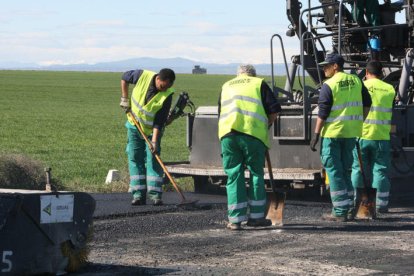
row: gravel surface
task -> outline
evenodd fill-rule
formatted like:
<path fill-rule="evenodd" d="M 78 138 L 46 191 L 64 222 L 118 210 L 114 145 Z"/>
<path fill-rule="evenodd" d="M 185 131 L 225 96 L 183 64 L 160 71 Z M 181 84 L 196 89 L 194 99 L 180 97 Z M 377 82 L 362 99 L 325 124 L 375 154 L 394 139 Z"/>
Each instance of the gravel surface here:
<path fill-rule="evenodd" d="M 414 275 L 414 206 L 395 205 L 390 208 L 390 213 L 383 215 L 376 220 L 339 223 L 321 221 L 320 215 L 331 210 L 328 202 L 287 201 L 285 212 L 284 226 L 280 228 L 253 228 L 245 226 L 243 231 L 230 231 L 225 229 L 226 219 L 226 196 L 186 194 L 189 199 L 199 198 L 199 208 L 185 209 L 179 208 L 174 204 L 180 201 L 175 193 L 166 193 L 164 196 L 165 206 L 130 206 L 130 198 L 127 194 L 94 195 L 97 201 L 94 238 L 91 243 L 90 264 L 75 275 L 296 275 L 300 274 L 313 275 L 362 275 L 381 274 Z"/>

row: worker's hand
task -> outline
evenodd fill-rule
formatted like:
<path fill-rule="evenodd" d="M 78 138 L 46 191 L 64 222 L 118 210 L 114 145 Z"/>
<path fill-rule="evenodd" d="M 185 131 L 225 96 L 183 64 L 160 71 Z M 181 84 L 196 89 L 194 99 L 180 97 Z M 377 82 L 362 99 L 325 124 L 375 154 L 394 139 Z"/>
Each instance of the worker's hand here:
<path fill-rule="evenodd" d="M 130 103 L 129 99 L 125 97 L 121 97 L 120 107 L 121 107 L 125 112 L 126 113 L 130 111 Z"/>
<path fill-rule="evenodd" d="M 310 148 L 313 152 L 317 151 L 316 146 L 319 140 L 320 135 L 319 133 L 315 133 L 313 138 L 312 139 L 310 143 Z"/>
<path fill-rule="evenodd" d="M 158 154 L 158 147 L 157 142 L 153 141 L 151 141 L 151 152 L 157 154 Z"/>

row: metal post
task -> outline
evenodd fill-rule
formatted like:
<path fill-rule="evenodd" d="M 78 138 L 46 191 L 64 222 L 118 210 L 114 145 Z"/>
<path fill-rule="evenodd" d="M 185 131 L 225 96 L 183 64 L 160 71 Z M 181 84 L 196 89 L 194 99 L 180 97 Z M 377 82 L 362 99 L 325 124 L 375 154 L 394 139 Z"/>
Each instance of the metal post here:
<path fill-rule="evenodd" d="M 272 89 L 273 93 L 275 91 L 274 78 L 274 68 L 273 70 L 274 65 L 273 60 L 273 39 L 274 37 L 278 37 L 280 41 L 282 52 L 282 54 L 284 61 L 287 79 L 288 83 L 292 83 L 291 77 L 290 77 L 288 68 L 287 63 L 282 37 L 278 34 L 274 34 L 271 38 L 271 65 L 272 83 Z M 289 90 L 284 89 L 287 90 L 285 91 L 291 92 L 291 89 Z"/>
<path fill-rule="evenodd" d="M 47 192 L 51 192 L 52 191 L 51 184 L 51 168 L 49 167 L 48 167 L 44 168 L 44 169 L 46 176 L 46 182 L 45 189 Z"/>
<path fill-rule="evenodd" d="M 342 6 L 343 0 L 340 0 L 339 3 L 339 11 L 338 28 L 338 54 L 341 54 L 341 49 L 342 31 Z"/>

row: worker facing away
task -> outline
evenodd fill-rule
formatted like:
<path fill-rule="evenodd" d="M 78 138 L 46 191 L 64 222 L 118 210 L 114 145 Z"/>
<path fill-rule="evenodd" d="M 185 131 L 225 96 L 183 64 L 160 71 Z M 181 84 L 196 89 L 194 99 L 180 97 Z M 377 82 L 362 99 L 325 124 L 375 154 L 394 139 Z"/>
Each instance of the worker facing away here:
<path fill-rule="evenodd" d="M 153 205 L 162 205 L 162 194 L 163 172 L 162 168 L 154 157 L 152 152 L 161 153 L 160 147 L 163 127 L 164 128 L 171 105 L 173 91 L 172 86 L 175 80 L 175 74 L 173 70 L 166 68 L 157 73 L 145 70 L 133 70 L 125 72 L 122 77 L 121 84 L 121 101 L 120 105 L 126 112 L 130 111 L 138 122 L 145 134 L 152 143 L 152 147 L 149 147 L 135 126 L 133 120 L 129 118 L 125 125 L 127 129 L 128 140 L 126 150 L 128 157 L 130 180 L 129 192 L 133 195 L 132 205 L 145 205 L 147 192 L 150 200 L 152 200 Z M 128 94 L 129 84 L 135 85 L 130 99 Z"/>
<path fill-rule="evenodd" d="M 343 72 L 344 60 L 342 56 L 336 53 L 332 52 L 327 54 L 325 60 L 321 64 L 327 79 L 320 89 L 320 94 L 318 104 L 319 110 L 314 132 L 314 137 L 310 144 L 311 150 L 316 152 L 316 145 L 321 136 L 321 147 L 320 152 L 322 164 L 326 171 L 330 182 L 330 194 L 333 206 L 332 212 L 323 216 L 323 219 L 334 221 L 346 221 L 349 213 L 352 213 L 354 192 L 351 180 L 351 174 L 353 159 L 353 150 L 355 146 L 355 139 L 361 135 L 364 109 L 362 108 L 371 106 L 371 100 L 368 92 L 359 78 L 355 75 Z"/>
<path fill-rule="evenodd" d="M 391 155 L 390 150 L 390 138 L 392 111 L 395 95 L 395 91 L 393 86 L 381 80 L 382 72 L 382 64 L 378 61 L 372 61 L 367 64 L 366 71 L 366 78 L 364 84 L 367 88 L 372 100 L 372 104 L 367 117 L 363 123 L 362 134 L 359 139 L 359 143 L 364 171 L 369 183 L 377 190 L 376 197 L 376 205 L 377 213 L 383 213 L 388 211 L 388 206 L 390 187 L 390 183 L 388 175 Z M 352 171 L 352 182 L 355 189 L 357 199 L 360 195 L 360 191 L 363 187 L 363 181 L 358 160 L 357 150 L 355 147 L 354 152 L 354 161 Z"/>
<path fill-rule="evenodd" d="M 232 230 L 241 230 L 241 222 L 247 221 L 247 226 L 270 226 L 272 221 L 265 219 L 266 199 L 264 176 L 265 152 L 269 145 L 268 127 L 272 124 L 281 108 L 270 88 L 261 78 L 256 77 L 255 68 L 251 65 L 239 65 L 237 77 L 227 82 L 223 85 L 218 104 L 219 121 L 218 126 L 218 134 L 221 144 L 223 168 L 228 178 L 226 186 L 228 206 L 228 228 Z M 246 167 L 250 172 L 250 185 L 247 191 L 244 173 Z"/>

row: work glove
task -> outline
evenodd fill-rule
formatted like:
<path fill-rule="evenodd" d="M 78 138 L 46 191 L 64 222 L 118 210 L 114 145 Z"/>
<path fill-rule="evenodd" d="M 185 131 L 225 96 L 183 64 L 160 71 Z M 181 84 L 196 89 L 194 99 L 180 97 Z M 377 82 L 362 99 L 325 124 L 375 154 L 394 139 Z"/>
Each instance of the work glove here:
<path fill-rule="evenodd" d="M 130 111 L 130 103 L 129 99 L 125 97 L 121 97 L 120 107 L 121 107 L 125 112 L 126 113 Z"/>
<path fill-rule="evenodd" d="M 320 135 L 319 133 L 315 133 L 313 138 L 312 139 L 310 143 L 310 148 L 313 152 L 317 151 L 316 146 L 319 140 Z"/>
<path fill-rule="evenodd" d="M 154 154 L 158 154 L 158 147 L 157 142 L 151 141 L 151 152 Z"/>

